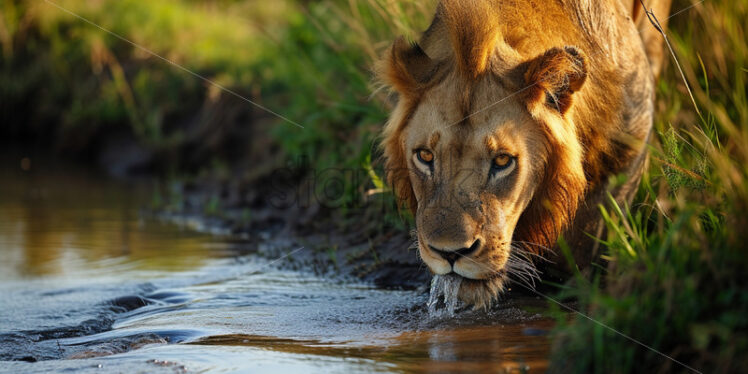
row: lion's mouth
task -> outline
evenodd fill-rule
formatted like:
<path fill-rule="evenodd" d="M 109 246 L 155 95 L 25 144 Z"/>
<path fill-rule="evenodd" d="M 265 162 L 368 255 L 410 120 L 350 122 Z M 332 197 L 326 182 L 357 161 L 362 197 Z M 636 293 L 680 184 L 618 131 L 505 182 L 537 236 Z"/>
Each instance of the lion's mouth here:
<path fill-rule="evenodd" d="M 473 309 L 488 309 L 498 299 L 504 288 L 504 278 L 498 275 L 488 279 L 480 279 L 480 280 L 465 278 L 455 273 L 451 273 L 446 275 L 435 275 L 432 281 L 429 299 L 427 304 L 430 316 L 440 317 L 445 315 L 454 316 L 455 312 L 460 309 L 460 301 L 469 306 L 472 305 Z"/>
<path fill-rule="evenodd" d="M 499 271 L 494 271 L 490 272 L 483 277 L 478 279 L 474 278 L 466 277 L 455 272 L 449 273 L 462 278 L 463 283 L 470 287 L 476 287 L 482 284 L 487 283 L 493 282 L 497 280 L 504 280 L 507 276 L 506 271 L 503 270 Z"/>
<path fill-rule="evenodd" d="M 453 287 L 455 298 L 450 298 L 436 290 L 441 304 L 446 305 L 448 300 L 458 299 L 467 304 L 477 309 L 490 307 L 503 293 L 508 282 L 518 280 L 531 284 L 537 273 L 528 258 L 523 253 L 512 247 L 503 261 L 483 261 L 479 258 L 474 257 L 472 250 L 467 256 L 462 253 L 456 253 L 455 260 L 451 261 L 426 243 L 424 239 L 420 237 L 417 243 L 422 259 L 434 274 L 434 281 L 443 281 L 447 279 L 458 285 Z M 480 245 L 481 241 L 476 240 L 474 245 L 477 249 Z M 432 295 L 435 290 L 432 282 Z"/>
<path fill-rule="evenodd" d="M 504 287 L 508 279 L 506 271 L 498 271 L 492 273 L 489 277 L 481 279 L 471 279 L 454 272 L 441 275 L 434 275 L 431 285 L 430 297 L 428 306 L 430 315 L 441 315 L 446 314 L 453 315 L 455 310 L 459 309 L 458 304 L 458 300 L 468 305 L 472 305 L 476 309 L 483 309 L 488 308 L 497 300 L 504 290 Z"/>
<path fill-rule="evenodd" d="M 476 280 L 486 280 L 500 275 L 493 270 L 491 265 L 480 260 L 479 255 L 483 245 L 482 240 L 478 239 L 474 240 L 470 246 L 465 248 L 444 250 L 435 247 L 419 237 L 418 244 L 421 258 L 434 274 L 445 276 L 454 274 L 465 279 Z"/>

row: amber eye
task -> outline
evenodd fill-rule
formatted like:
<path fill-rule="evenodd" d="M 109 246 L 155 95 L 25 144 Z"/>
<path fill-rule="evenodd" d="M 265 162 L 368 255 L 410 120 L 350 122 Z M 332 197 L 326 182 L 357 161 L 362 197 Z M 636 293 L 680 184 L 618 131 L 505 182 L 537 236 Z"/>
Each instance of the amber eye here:
<path fill-rule="evenodd" d="M 503 154 L 494 158 L 494 165 L 499 168 L 502 168 L 508 166 L 511 161 L 511 157 L 507 155 Z"/>
<path fill-rule="evenodd" d="M 513 164 L 515 159 L 511 156 L 506 154 L 501 154 L 503 155 L 496 156 L 493 161 L 491 168 L 492 173 L 508 170 Z"/>
<path fill-rule="evenodd" d="M 417 156 L 418 160 L 426 164 L 430 164 L 433 161 L 434 157 L 433 153 L 427 150 L 423 149 L 417 151 Z"/>

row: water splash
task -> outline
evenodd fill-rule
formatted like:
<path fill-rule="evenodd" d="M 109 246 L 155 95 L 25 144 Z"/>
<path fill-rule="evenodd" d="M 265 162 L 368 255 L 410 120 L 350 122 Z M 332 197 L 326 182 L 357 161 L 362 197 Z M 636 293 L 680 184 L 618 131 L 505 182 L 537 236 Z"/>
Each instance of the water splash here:
<path fill-rule="evenodd" d="M 442 317 L 446 316 L 453 317 L 459 302 L 458 295 L 462 279 L 459 275 L 453 274 L 436 275 L 432 278 L 429 299 L 427 303 L 428 310 L 430 317 Z"/>

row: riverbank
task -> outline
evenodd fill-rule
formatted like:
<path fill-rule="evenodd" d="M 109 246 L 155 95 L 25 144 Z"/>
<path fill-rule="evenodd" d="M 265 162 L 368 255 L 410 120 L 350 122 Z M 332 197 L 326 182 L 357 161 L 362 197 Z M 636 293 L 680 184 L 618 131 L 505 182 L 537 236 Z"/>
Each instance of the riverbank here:
<path fill-rule="evenodd" d="M 220 233 L 252 242 L 259 248 L 262 255 L 270 257 L 284 255 L 273 248 L 304 248 L 285 259 L 291 268 L 311 270 L 318 274 L 370 282 L 378 287 L 394 289 L 427 288 L 430 274 L 420 261 L 404 219 L 397 227 L 382 220 L 381 202 L 368 202 L 355 209 L 343 212 L 325 206 L 318 201 L 288 203 L 284 200 L 272 201 L 280 196 L 287 197 L 309 187 L 303 183 L 276 190 L 267 186 L 279 185 L 269 177 L 247 184 L 231 180 L 223 181 L 208 180 L 187 182 L 172 182 L 155 194 L 150 213 L 168 221 L 185 224 L 200 231 Z M 393 205 L 387 209 L 397 209 Z"/>

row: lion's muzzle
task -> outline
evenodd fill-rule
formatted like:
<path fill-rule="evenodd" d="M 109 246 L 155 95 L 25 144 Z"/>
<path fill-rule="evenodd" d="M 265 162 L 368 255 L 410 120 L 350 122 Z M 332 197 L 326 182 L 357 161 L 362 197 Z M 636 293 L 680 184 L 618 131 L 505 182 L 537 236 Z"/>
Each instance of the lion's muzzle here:
<path fill-rule="evenodd" d="M 475 255 L 479 253 L 482 245 L 481 239 L 475 239 L 470 247 L 456 248 L 437 248 L 429 244 L 421 245 L 421 252 L 424 261 L 431 269 L 434 273 L 442 275 L 451 273 L 455 273 L 463 277 L 471 279 L 482 279 L 485 275 L 486 271 L 485 266 L 481 264 Z"/>

